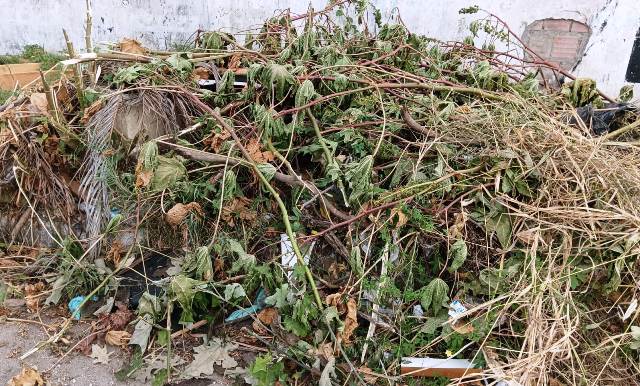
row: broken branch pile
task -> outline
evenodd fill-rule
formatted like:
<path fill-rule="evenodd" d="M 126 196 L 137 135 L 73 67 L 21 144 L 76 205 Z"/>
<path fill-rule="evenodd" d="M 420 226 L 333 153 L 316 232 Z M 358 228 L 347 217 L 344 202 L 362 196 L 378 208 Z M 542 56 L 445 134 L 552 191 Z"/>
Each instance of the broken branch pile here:
<path fill-rule="evenodd" d="M 286 12 L 265 22 L 260 30 L 243 38 L 216 31 L 201 33 L 185 52 L 153 52 L 128 39 L 100 53 L 83 54 L 61 62 L 76 69 L 74 79 L 63 78 L 35 93 L 12 99 L 0 111 L 0 160 L 5 252 L 10 259 L 21 244 L 48 244 L 33 262 L 14 258 L 18 268 L 5 269 L 4 280 L 18 291 L 24 283 L 24 270 L 51 278 L 48 304 L 86 294 L 97 296 L 107 316 L 119 299 L 139 315 L 131 324 L 132 366 L 155 365 L 145 374 L 161 379 L 198 377 L 213 374 L 213 363 L 256 384 L 289 383 L 293 379 L 324 385 L 350 383 L 387 384 L 413 375 L 400 370 L 403 357 L 467 358 L 483 371 L 462 371 L 467 379 L 490 379 L 532 384 L 609 383 L 637 375 L 636 311 L 640 216 L 640 150 L 633 140 L 636 114 L 631 107 L 616 119 L 619 130 L 598 138 L 574 108 L 603 105 L 602 97 L 589 80 L 577 79 L 555 92 L 538 75 L 546 62 L 496 50 L 493 41 L 514 39 L 505 26 L 490 16 L 471 26 L 472 36 L 463 43 L 444 43 L 411 33 L 402 23 L 383 23 L 379 12 L 359 3 L 341 2 L 322 11 L 296 16 Z M 190 324 L 224 326 L 208 344 L 196 347 L 192 364 L 172 360 L 172 342 L 187 334 Z M 248 360 L 228 355 L 241 344 L 263 353 Z M 473 45 L 481 26 L 486 32 L 482 48 Z"/>

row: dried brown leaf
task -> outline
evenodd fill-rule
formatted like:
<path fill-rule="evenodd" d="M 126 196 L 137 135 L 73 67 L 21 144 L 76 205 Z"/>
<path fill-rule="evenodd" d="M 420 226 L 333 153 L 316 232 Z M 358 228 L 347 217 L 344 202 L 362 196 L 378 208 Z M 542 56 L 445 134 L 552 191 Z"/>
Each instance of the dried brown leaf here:
<path fill-rule="evenodd" d="M 149 51 L 143 47 L 141 43 L 134 39 L 124 38 L 118 45 L 119 51 L 126 53 L 129 53 L 139 55 L 144 55 Z"/>
<path fill-rule="evenodd" d="M 153 177 L 153 171 L 151 170 L 137 170 L 136 173 L 136 180 L 135 184 L 136 188 L 147 187 L 151 181 Z"/>
<path fill-rule="evenodd" d="M 191 213 L 194 213 L 199 216 L 203 218 L 204 213 L 200 204 L 196 202 L 192 202 L 187 204 L 177 203 L 169 210 L 165 216 L 165 221 L 173 227 L 175 227 L 182 223 L 185 218 Z"/>
<path fill-rule="evenodd" d="M 261 151 L 260 145 L 257 139 L 253 138 L 249 140 L 246 146 L 246 149 L 253 161 L 257 163 L 266 163 L 270 162 L 274 160 L 274 156 L 272 152 L 268 151 Z"/>
<path fill-rule="evenodd" d="M 45 93 L 35 93 L 31 94 L 30 99 L 31 105 L 35 107 L 37 111 L 43 114 L 48 115 L 49 113 L 49 107 L 46 95 Z"/>
<path fill-rule="evenodd" d="M 25 297 L 26 305 L 29 310 L 33 312 L 38 310 L 39 306 L 40 298 L 40 294 L 44 289 L 46 285 L 42 282 L 37 282 L 39 283 L 25 285 L 24 289 L 25 293 Z"/>
<path fill-rule="evenodd" d="M 352 343 L 351 337 L 355 330 L 358 326 L 357 317 L 357 304 L 354 298 L 350 298 L 347 302 L 347 313 L 346 318 L 344 324 L 344 328 L 340 336 L 344 344 L 348 345 Z"/>
<path fill-rule="evenodd" d="M 21 369 L 21 373 L 11 378 L 7 384 L 7 386 L 44 386 L 45 383 L 38 371 L 30 367 L 26 367 Z"/>
<path fill-rule="evenodd" d="M 202 67 L 197 67 L 193 70 L 192 75 L 195 80 L 208 80 L 210 77 L 209 72 L 206 68 Z"/>
<path fill-rule="evenodd" d="M 111 330 L 106 333 L 105 338 L 105 342 L 110 345 L 115 346 L 119 346 L 123 347 L 127 346 L 132 335 L 126 331 L 122 330 Z"/>

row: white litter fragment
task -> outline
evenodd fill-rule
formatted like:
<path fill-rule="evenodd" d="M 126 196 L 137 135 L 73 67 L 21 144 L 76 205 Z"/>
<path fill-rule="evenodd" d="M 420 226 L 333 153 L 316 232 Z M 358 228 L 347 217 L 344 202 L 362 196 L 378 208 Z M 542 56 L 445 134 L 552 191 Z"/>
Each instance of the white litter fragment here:
<path fill-rule="evenodd" d="M 417 317 L 423 317 L 424 315 L 424 311 L 421 305 L 419 304 L 413 306 L 413 315 Z"/>
<path fill-rule="evenodd" d="M 281 265 L 287 269 L 287 276 L 290 281 L 293 274 L 293 271 L 297 262 L 296 256 L 291 242 L 287 234 L 283 233 L 281 235 Z M 311 243 L 311 244 L 306 253 L 304 254 L 303 259 L 305 264 L 309 263 L 310 256 L 312 251 L 315 244 L 315 241 Z"/>
<path fill-rule="evenodd" d="M 456 300 L 449 305 L 450 310 L 448 311 L 448 315 L 453 318 L 455 318 L 459 316 L 467 311 L 467 309 L 460 301 Z"/>
<path fill-rule="evenodd" d="M 469 360 L 463 359 L 441 359 L 425 357 L 426 358 L 408 357 L 403 357 L 401 361 L 401 374 L 421 377 L 431 377 L 442 376 L 452 378 L 456 378 L 468 375 L 482 372 L 482 370 L 474 366 Z"/>
<path fill-rule="evenodd" d="M 638 300 L 634 298 L 629 305 L 626 311 L 622 317 L 622 321 L 624 321 L 633 315 L 636 311 L 638 307 Z"/>

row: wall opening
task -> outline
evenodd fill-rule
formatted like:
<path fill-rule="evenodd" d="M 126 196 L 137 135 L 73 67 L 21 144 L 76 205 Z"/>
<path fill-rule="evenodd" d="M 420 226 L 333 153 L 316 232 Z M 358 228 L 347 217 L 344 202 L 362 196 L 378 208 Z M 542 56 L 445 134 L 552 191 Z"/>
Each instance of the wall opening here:
<path fill-rule="evenodd" d="M 577 64 L 584 53 L 586 46 L 591 34 L 591 30 L 589 26 L 579 21 L 568 19 L 550 19 L 537 20 L 528 25 L 525 29 L 523 36 L 523 40 L 527 46 L 546 60 L 566 70 L 570 70 Z"/>

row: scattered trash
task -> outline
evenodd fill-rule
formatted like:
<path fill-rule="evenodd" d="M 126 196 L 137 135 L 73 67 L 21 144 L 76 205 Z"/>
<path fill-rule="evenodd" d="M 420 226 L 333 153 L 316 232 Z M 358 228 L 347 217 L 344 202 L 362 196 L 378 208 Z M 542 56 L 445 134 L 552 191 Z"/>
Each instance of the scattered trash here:
<path fill-rule="evenodd" d="M 469 375 L 482 373 L 482 369 L 477 368 L 469 361 L 465 359 L 445 359 L 427 358 L 403 357 L 401 361 L 401 374 L 405 375 L 409 375 L 417 377 L 439 377 L 458 378 Z"/>
<path fill-rule="evenodd" d="M 449 308 L 448 315 L 453 318 L 455 318 L 466 312 L 467 312 L 467 308 L 459 301 L 458 300 L 454 300 L 453 302 L 449 304 Z"/>
<path fill-rule="evenodd" d="M 75 49 L 69 40 L 68 55 L 54 74 L 11 96 L 0 108 L 0 238 L 13 244 L 0 244 L 2 280 L 34 313 L 51 304 L 67 304 L 73 319 L 92 318 L 91 331 L 77 348 L 102 363 L 109 362 L 109 346 L 128 346 L 131 355 L 122 377 L 140 376 L 155 383 L 211 375 L 218 365 L 228 373 L 259 384 L 380 382 L 400 374 L 458 376 L 480 372 L 469 361 L 444 357 L 477 358 L 487 342 L 500 342 L 493 361 L 505 372 L 497 378 L 530 384 L 559 377 L 558 372 L 580 363 L 583 383 L 635 377 L 626 350 L 615 350 L 604 360 L 598 344 L 621 333 L 607 312 L 588 312 L 589 318 L 571 318 L 615 301 L 625 324 L 639 311 L 628 290 L 635 287 L 633 263 L 640 254 L 637 232 L 640 207 L 640 157 L 637 109 L 634 104 L 608 104 L 593 80 L 578 77 L 559 90 L 548 88 L 547 75 L 571 77 L 530 55 L 518 59 L 517 52 L 529 52 L 502 20 L 475 7 L 467 8 L 470 35 L 462 42 L 442 42 L 410 32 L 397 15 L 388 18 L 366 1 L 331 1 L 327 8 L 296 15 L 286 9 L 240 37 L 221 31 L 181 31 L 191 38 L 174 51 L 155 51 L 132 39 Z M 169 341 L 189 335 L 212 338 L 196 348 L 193 363 L 157 361 L 175 355 Z M 56 334 L 22 355 L 23 359 L 59 339 L 73 320 L 68 320 Z M 80 309 L 86 297 L 68 295 L 99 293 L 101 303 Z M 515 49 L 506 54 L 492 45 L 498 40 Z M 232 354 L 241 345 L 260 356 Z M 214 335 L 223 320 L 227 343 Z M 594 341 L 586 335 L 596 327 L 603 340 Z M 607 132 L 596 138 L 584 128 Z M 572 128 L 566 117 L 578 115 Z M 621 364 L 608 375 L 610 363 Z"/>
<path fill-rule="evenodd" d="M 633 298 L 622 317 L 622 321 L 625 321 L 635 313 L 638 307 L 638 300 L 635 298 Z"/>
<path fill-rule="evenodd" d="M 72 317 L 76 319 L 76 320 L 80 320 L 81 316 L 81 312 L 80 308 L 81 304 L 85 301 L 85 296 L 76 296 L 70 300 L 68 304 L 68 308 L 71 313 Z M 91 301 L 98 301 L 98 297 L 96 296 L 92 296 Z"/>
<path fill-rule="evenodd" d="M 283 233 L 280 235 L 281 257 L 281 263 L 283 267 L 287 268 L 287 276 L 290 282 L 293 272 L 293 271 L 297 263 L 297 258 L 294 252 L 292 244 L 287 234 Z M 303 257 L 305 264 L 309 263 L 310 256 L 313 250 L 316 241 L 313 241 L 306 252 Z"/>
<path fill-rule="evenodd" d="M 257 293 L 254 301 L 252 306 L 238 310 L 237 310 L 232 313 L 225 319 L 225 323 L 231 323 L 240 321 L 245 319 L 257 313 L 265 307 L 266 293 L 263 288 L 260 288 Z"/>

